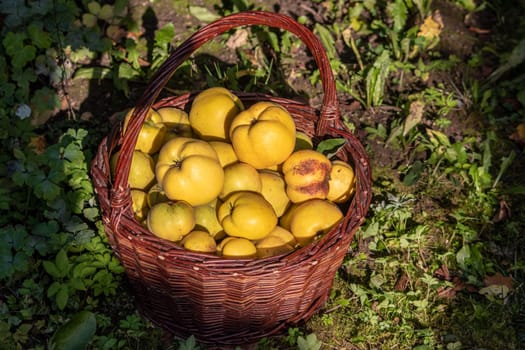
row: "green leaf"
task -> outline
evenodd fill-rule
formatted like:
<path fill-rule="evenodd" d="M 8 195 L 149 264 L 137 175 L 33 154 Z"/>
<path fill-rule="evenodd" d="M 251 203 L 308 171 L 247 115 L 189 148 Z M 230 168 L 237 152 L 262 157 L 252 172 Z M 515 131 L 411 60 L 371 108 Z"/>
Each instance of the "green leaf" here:
<path fill-rule="evenodd" d="M 500 179 L 514 161 L 516 157 L 516 153 L 513 149 L 509 154 L 508 156 L 504 157 L 502 157 L 501 162 L 500 168 L 493 184 L 492 185 L 493 188 L 496 187 Z M 506 186 L 508 191 L 509 187 Z"/>
<path fill-rule="evenodd" d="M 11 179 L 15 185 L 20 186 L 22 186 L 28 183 L 30 179 L 30 177 L 27 171 L 24 170 L 26 169 L 20 169 L 13 174 Z"/>
<path fill-rule="evenodd" d="M 266 37 L 267 40 L 270 44 L 273 50 L 277 51 L 275 52 L 280 52 L 279 42 L 279 38 L 275 32 L 272 32 L 268 31 Z"/>
<path fill-rule="evenodd" d="M 329 29 L 322 25 L 318 23 L 316 23 L 314 29 L 314 30 L 319 36 L 329 59 L 332 59 L 336 57 L 335 41 L 334 40 L 332 32 Z"/>
<path fill-rule="evenodd" d="M 412 303 L 417 309 L 422 310 L 428 307 L 428 301 L 425 299 L 421 299 L 423 300 L 416 300 L 412 301 Z"/>
<path fill-rule="evenodd" d="M 160 29 L 155 32 L 155 45 L 158 47 L 162 47 L 162 48 L 166 47 L 166 45 L 170 44 L 175 34 L 175 31 L 173 23 L 169 23 L 165 25 Z"/>
<path fill-rule="evenodd" d="M 88 10 L 91 14 L 98 15 L 101 9 L 101 7 L 99 3 L 95 1 L 91 1 L 93 2 L 88 3 L 87 8 L 88 6 Z"/>
<path fill-rule="evenodd" d="M 110 263 L 109 267 L 110 271 L 114 274 L 123 274 L 125 271 L 124 267 L 115 259 L 112 259 L 112 263 Z"/>
<path fill-rule="evenodd" d="M 85 278 L 85 277 L 93 275 L 97 270 L 97 268 L 90 266 L 83 266 L 78 273 L 80 278 Z"/>
<path fill-rule="evenodd" d="M 86 291 L 86 287 L 82 279 L 78 278 L 73 278 L 69 281 L 69 285 L 75 289 L 76 290 Z"/>
<path fill-rule="evenodd" d="M 89 345 L 95 334 L 97 325 L 95 315 L 91 312 L 83 310 L 77 313 L 67 322 L 58 329 L 49 341 L 49 350 L 85 349 Z"/>
<path fill-rule="evenodd" d="M 0 279 L 2 279 L 11 275 L 13 271 L 12 262 L 13 257 L 10 250 L 5 250 L 1 248 L 0 249 Z"/>
<path fill-rule="evenodd" d="M 22 271 L 27 271 L 29 267 L 29 256 L 23 252 L 19 251 L 14 255 L 13 260 L 13 268 L 17 271 L 24 272 Z"/>
<path fill-rule="evenodd" d="M 509 194 L 520 195 L 525 195 L 525 185 L 515 185 L 517 186 L 512 186 L 506 187 L 505 191 L 504 192 Z"/>
<path fill-rule="evenodd" d="M 116 0 L 114 4 L 114 11 L 115 15 L 120 16 L 124 15 L 127 7 L 128 5 L 129 0 Z"/>
<path fill-rule="evenodd" d="M 126 63 L 121 63 L 118 67 L 118 79 L 123 80 L 133 80 L 141 76 L 141 72 L 133 68 L 130 64 Z"/>
<path fill-rule="evenodd" d="M 66 203 L 65 198 L 56 198 L 58 199 L 49 203 L 48 202 L 49 208 L 44 211 L 44 216 L 48 219 L 52 220 L 65 221 L 69 219 L 70 211 Z"/>
<path fill-rule="evenodd" d="M 467 266 L 467 261 L 470 259 L 471 255 L 470 249 L 469 245 L 463 245 L 461 249 L 456 253 L 456 260 L 461 269 L 466 270 Z"/>
<path fill-rule="evenodd" d="M 52 201 L 58 197 L 61 193 L 61 187 L 56 184 L 45 177 L 41 182 L 35 184 L 34 190 L 36 196 L 48 202 Z"/>
<path fill-rule="evenodd" d="M 78 216 L 74 216 L 70 221 L 65 224 L 65 228 L 68 232 L 75 233 L 81 232 L 89 229 L 89 226 L 81 220 Z"/>
<path fill-rule="evenodd" d="M 66 174 L 64 174 L 64 168 L 60 163 L 56 165 L 58 166 L 53 166 L 48 175 L 48 179 L 53 182 L 58 184 L 66 179 Z"/>
<path fill-rule="evenodd" d="M 33 44 L 37 47 L 41 49 L 46 49 L 50 47 L 53 41 L 50 34 L 44 30 L 42 25 L 37 24 L 38 23 L 31 23 L 27 28 L 28 33 L 31 40 Z"/>
<path fill-rule="evenodd" d="M 69 298 L 69 289 L 67 285 L 62 284 L 55 296 L 55 300 L 59 309 L 63 310 L 67 304 L 67 302 Z"/>
<path fill-rule="evenodd" d="M 88 28 L 94 28 L 97 24 L 97 18 L 94 14 L 88 13 L 84 13 L 82 16 L 82 24 Z"/>
<path fill-rule="evenodd" d="M 432 350 L 433 348 L 427 344 L 422 344 L 424 345 L 418 345 L 412 348 L 412 350 Z"/>
<path fill-rule="evenodd" d="M 372 223 L 368 225 L 365 231 L 361 234 L 361 238 L 364 239 L 375 236 L 379 233 L 379 223 L 377 222 L 372 222 Z"/>
<path fill-rule="evenodd" d="M 13 72 L 13 79 L 16 80 L 17 85 L 19 88 L 17 92 L 16 91 L 17 98 L 24 100 L 28 100 L 30 91 L 29 88 L 31 83 L 37 81 L 37 76 L 35 72 L 31 67 L 27 67 L 26 69 L 22 70 L 18 68 L 13 64 L 14 69 Z"/>
<path fill-rule="evenodd" d="M 35 3 L 31 3 L 31 11 L 33 15 L 37 15 L 44 16 L 52 13 L 52 11 L 56 11 L 56 9 L 53 1 L 47 0 L 41 0 Z"/>
<path fill-rule="evenodd" d="M 62 284 L 56 281 L 54 281 L 49 287 L 47 290 L 47 297 L 51 298 L 52 297 L 57 294 L 62 285 Z"/>
<path fill-rule="evenodd" d="M 50 261 L 45 260 L 41 262 L 46 272 L 50 275 L 55 278 L 62 278 L 61 272 L 58 269 L 54 263 Z"/>
<path fill-rule="evenodd" d="M 8 189 L 4 189 L 0 188 L 0 210 L 9 210 L 10 206 L 11 199 L 10 192 Z"/>
<path fill-rule="evenodd" d="M 100 282 L 106 282 L 112 279 L 113 277 L 108 271 L 104 270 L 100 270 L 95 275 L 94 274 L 93 281 Z M 105 266 L 105 264 L 102 264 L 102 266 Z M 94 264 L 93 264 L 91 265 L 96 265 Z"/>
<path fill-rule="evenodd" d="M 178 350 L 193 350 L 198 349 L 198 348 L 195 337 L 192 334 L 191 336 L 186 339 L 186 340 L 179 342 Z"/>
<path fill-rule="evenodd" d="M 0 11 L 5 17 L 3 20 L 3 26 L 6 28 L 12 27 L 12 28 L 16 27 L 20 25 L 28 18 L 32 15 L 32 10 L 23 2 L 16 0 L 5 0 L 0 2 Z"/>
<path fill-rule="evenodd" d="M 492 72 L 488 79 L 489 82 L 493 83 L 496 81 L 507 72 L 524 62 L 525 62 L 525 39 L 522 39 L 514 48 L 511 53 L 509 57 L 504 57 L 504 62 L 502 65 Z"/>
<path fill-rule="evenodd" d="M 28 38 L 26 34 L 22 32 L 17 32 L 9 31 L 5 36 L 2 42 L 3 45 L 5 49 L 9 56 L 13 56 L 14 55 L 23 48 L 23 44 L 25 39 Z"/>
<path fill-rule="evenodd" d="M 83 209 L 83 214 L 86 219 L 93 222 L 97 220 L 100 214 L 99 211 L 100 210 L 96 207 L 92 207 L 94 208 L 87 208 Z"/>
<path fill-rule="evenodd" d="M 38 112 L 52 111 L 60 108 L 61 102 L 56 92 L 48 87 L 42 87 L 34 92 L 34 94 L 31 100 L 31 104 L 35 109 Z"/>
<path fill-rule="evenodd" d="M 366 81 L 367 103 L 370 106 L 378 106 L 382 104 L 384 96 L 384 91 L 387 77 L 389 73 L 391 60 L 390 57 L 390 53 L 388 50 L 384 50 L 381 54 L 376 60 L 373 65 L 369 70 L 366 77 Z"/>
<path fill-rule="evenodd" d="M 485 171 L 488 172 L 492 165 L 492 154 L 490 144 L 490 138 L 485 140 L 482 143 L 483 152 L 482 157 L 482 165 Z"/>
<path fill-rule="evenodd" d="M 328 139 L 321 141 L 318 145 L 316 149 L 318 152 L 322 153 L 329 158 L 333 157 L 345 144 L 347 139 L 343 138 L 331 138 L 333 139 Z"/>
<path fill-rule="evenodd" d="M 76 70 L 73 79 L 111 79 L 111 68 L 97 67 L 89 67 L 87 68 L 80 68 Z"/>
<path fill-rule="evenodd" d="M 105 4 L 100 8 L 100 12 L 98 13 L 98 17 L 103 20 L 110 23 L 114 16 L 113 6 L 108 4 Z"/>
<path fill-rule="evenodd" d="M 210 11 L 208 8 L 200 6 L 189 6 L 189 13 L 200 21 L 205 22 L 211 22 L 220 18 L 220 16 Z"/>
<path fill-rule="evenodd" d="M 370 279 L 370 286 L 377 289 L 380 289 L 381 287 L 386 281 L 384 276 L 380 274 L 375 274 L 377 275 L 373 275 Z"/>
<path fill-rule="evenodd" d="M 431 7 L 432 0 L 414 0 L 414 3 L 417 7 L 421 18 L 425 18 L 431 10 L 430 5 Z"/>
<path fill-rule="evenodd" d="M 458 0 L 457 2 L 463 6 L 467 11 L 474 11 L 477 7 L 477 5 L 475 0 Z"/>
<path fill-rule="evenodd" d="M 12 55 L 11 64 L 16 68 L 20 68 L 25 67 L 26 64 L 34 60 L 36 56 L 36 47 L 27 45 L 23 47 L 23 48 Z"/>
<path fill-rule="evenodd" d="M 484 167 L 473 164 L 469 169 L 469 174 L 471 178 L 472 179 L 477 191 L 480 191 L 485 189 L 492 185 L 492 178 L 491 174 L 484 169 Z"/>
<path fill-rule="evenodd" d="M 71 143 L 65 147 L 63 157 L 70 162 L 74 164 L 78 163 L 79 162 L 83 163 L 85 158 L 83 153 L 79 146 L 74 143 Z"/>
<path fill-rule="evenodd" d="M 449 139 L 448 136 L 441 132 L 427 128 L 426 130 L 427 136 L 428 134 L 429 139 L 434 146 L 437 146 L 442 145 L 446 147 L 451 147 L 451 144 Z"/>
<path fill-rule="evenodd" d="M 85 129 L 80 128 L 78 129 L 74 129 L 70 128 L 61 136 L 60 141 L 63 144 L 68 144 L 72 142 L 72 139 L 77 141 L 81 141 L 82 140 L 88 135 L 88 131 Z"/>
<path fill-rule="evenodd" d="M 424 170 L 424 166 L 422 162 L 418 160 L 411 165 L 409 170 L 405 176 L 403 180 L 403 184 L 407 186 L 411 186 L 415 184 L 419 179 Z"/>
<path fill-rule="evenodd" d="M 136 46 L 134 42 L 131 42 L 134 44 L 130 45 L 127 45 L 126 50 L 127 48 L 127 62 L 131 63 L 132 67 L 137 70 L 140 70 L 140 62 L 139 60 L 141 55 Z"/>
<path fill-rule="evenodd" d="M 62 248 L 57 254 L 55 258 L 55 265 L 62 277 L 67 276 L 71 267 L 66 251 Z"/>
<path fill-rule="evenodd" d="M 49 237 L 54 234 L 58 232 L 59 228 L 59 227 L 58 223 L 54 220 L 44 222 L 40 222 L 36 224 L 32 227 L 31 232 L 34 236 L 35 235 L 46 237 Z"/>
<path fill-rule="evenodd" d="M 458 164 L 466 164 L 468 161 L 468 155 L 466 150 L 465 145 L 464 145 L 460 143 L 456 143 L 452 145 L 452 148 L 455 152 L 455 158 Z"/>
<path fill-rule="evenodd" d="M 510 290 L 508 286 L 504 285 L 496 284 L 492 284 L 479 290 L 479 294 L 484 295 L 488 297 L 493 297 L 501 299 L 506 299 L 509 294 Z"/>
<path fill-rule="evenodd" d="M 394 2 L 390 2 L 387 6 L 387 8 L 391 15 L 393 20 L 393 30 L 396 32 L 400 32 L 406 24 L 408 12 L 406 5 L 404 0 L 395 0 Z"/>
<path fill-rule="evenodd" d="M 72 51 L 69 57 L 71 61 L 75 63 L 86 59 L 93 59 L 97 56 L 96 52 L 95 52 L 90 49 L 86 47 L 81 47 L 77 49 L 73 51 Z M 82 67 L 78 68 L 75 72 L 75 77 L 79 70 L 81 71 L 84 70 L 88 70 L 91 68 Z M 103 68 L 105 69 L 110 71 L 110 69 L 108 68 Z M 97 69 L 96 67 L 92 69 Z"/>
<path fill-rule="evenodd" d="M 76 130 L 76 139 L 80 141 L 84 139 L 84 138 L 88 136 L 89 132 L 88 130 L 81 128 L 77 129 Z"/>
<path fill-rule="evenodd" d="M 307 335 L 306 338 L 299 336 L 297 340 L 298 349 L 301 350 L 319 350 L 322 345 L 322 341 L 318 340 L 316 335 L 314 333 Z"/>
<path fill-rule="evenodd" d="M 26 239 L 28 236 L 27 232 L 24 226 L 20 225 L 16 225 L 14 226 L 10 225 L 0 230 L 0 235 L 3 239 L 4 244 L 6 244 L 16 250 L 22 250 L 26 242 Z"/>

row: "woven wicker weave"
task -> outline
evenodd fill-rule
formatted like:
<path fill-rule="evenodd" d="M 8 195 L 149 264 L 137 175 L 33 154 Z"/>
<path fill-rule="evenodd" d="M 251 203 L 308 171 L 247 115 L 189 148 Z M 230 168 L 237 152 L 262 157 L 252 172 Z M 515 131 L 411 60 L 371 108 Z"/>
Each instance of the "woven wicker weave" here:
<path fill-rule="evenodd" d="M 218 20 L 197 31 L 174 51 L 152 79 L 138 103 L 125 136 L 118 129 L 103 139 L 91 167 L 92 178 L 101 209 L 106 232 L 113 250 L 123 265 L 136 297 L 139 310 L 154 323 L 183 339 L 193 334 L 199 342 L 214 344 L 240 344 L 254 342 L 265 336 L 273 335 L 310 318 L 328 298 L 336 271 L 341 264 L 356 231 L 363 221 L 369 207 L 371 198 L 371 173 L 367 156 L 360 142 L 343 127 L 340 118 L 334 78 L 322 44 L 310 30 L 289 17 L 267 12 L 254 11 L 237 13 Z M 127 182 L 131 155 L 142 123 L 149 108 L 172 106 L 188 111 L 196 92 L 160 99 L 159 94 L 177 68 L 198 48 L 216 36 L 233 28 L 247 25 L 261 25 L 283 29 L 297 35 L 310 50 L 320 70 L 324 96 L 320 111 L 296 101 L 259 94 L 235 92 L 246 106 L 264 100 L 277 102 L 287 108 L 294 118 L 298 130 L 304 131 L 317 142 L 325 138 L 342 137 L 348 141 L 336 156 L 353 165 L 357 178 L 357 189 L 352 201 L 344 208 L 345 218 L 338 226 L 311 245 L 287 254 L 263 259 L 243 260 L 226 259 L 215 256 L 190 252 L 154 236 L 133 218 L 130 193 Z M 117 148 L 121 151 L 117 165 L 115 180 L 111 181 L 109 159 Z"/>

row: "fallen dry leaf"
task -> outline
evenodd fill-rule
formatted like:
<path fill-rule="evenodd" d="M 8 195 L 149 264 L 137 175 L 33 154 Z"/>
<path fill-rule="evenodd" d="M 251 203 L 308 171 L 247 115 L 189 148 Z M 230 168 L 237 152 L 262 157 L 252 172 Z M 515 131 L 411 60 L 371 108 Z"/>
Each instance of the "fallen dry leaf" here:
<path fill-rule="evenodd" d="M 395 288 L 396 291 L 400 291 L 400 292 L 404 291 L 408 288 L 409 282 L 409 277 L 406 272 L 403 272 L 397 281 L 394 288 Z"/>
<path fill-rule="evenodd" d="M 488 275 L 484 277 L 484 283 L 486 286 L 497 285 L 501 285 L 505 286 L 510 290 L 514 289 L 513 288 L 513 281 L 512 277 L 507 276 L 503 276 L 501 273 L 497 273 L 493 275 Z"/>
<path fill-rule="evenodd" d="M 453 286 L 447 287 L 442 287 L 438 288 L 438 296 L 442 298 L 451 299 L 455 298 L 456 294 L 461 291 L 465 290 L 472 293 L 474 292 L 478 292 L 478 289 L 474 285 L 467 284 L 452 272 L 450 272 L 447 265 L 443 265 L 433 273 L 435 276 L 440 279 L 451 282 Z"/>
<path fill-rule="evenodd" d="M 445 288 L 441 287 L 439 288 L 438 289 L 438 295 L 440 298 L 449 299 L 453 299 L 456 297 L 457 291 L 455 288 L 449 287 Z"/>
<path fill-rule="evenodd" d="M 525 145 L 525 123 L 520 123 L 516 128 L 515 132 L 511 134 L 509 138 L 514 141 L 521 145 Z"/>
<path fill-rule="evenodd" d="M 474 26 L 470 26 L 469 29 L 471 31 L 477 34 L 489 34 L 491 31 L 489 29 L 485 29 Z"/>
<path fill-rule="evenodd" d="M 447 265 L 442 265 L 441 267 L 434 272 L 435 276 L 440 279 L 449 281 L 451 280 L 451 276 Z"/>
<path fill-rule="evenodd" d="M 458 278 L 460 277 L 455 277 L 452 282 L 454 286 L 450 287 L 442 287 L 438 289 L 438 296 L 443 297 L 441 298 L 453 299 L 459 291 L 462 291 L 465 287 L 465 283 Z"/>
<path fill-rule="evenodd" d="M 493 223 L 499 222 L 507 219 L 511 217 L 511 211 L 509 206 L 505 200 L 500 200 L 499 205 L 499 209 L 497 213 L 495 215 L 492 220 Z"/>
<path fill-rule="evenodd" d="M 142 67 L 146 67 L 150 66 L 150 62 L 146 60 L 142 59 L 144 58 L 139 57 L 138 60 L 140 66 Z"/>
<path fill-rule="evenodd" d="M 44 124 L 59 111 L 57 110 L 46 110 L 39 112 L 34 109 L 33 110 L 33 114 L 31 118 L 31 124 L 34 126 L 39 126 Z"/>
<path fill-rule="evenodd" d="M 511 277 L 505 276 L 499 273 L 495 273 L 497 274 L 485 276 L 484 281 L 485 286 L 478 291 L 481 295 L 497 297 L 498 298 L 505 299 L 513 289 L 513 280 Z"/>
<path fill-rule="evenodd" d="M 246 29 L 242 29 L 238 30 L 230 37 L 226 43 L 226 45 L 229 49 L 234 50 L 246 44 L 248 40 L 249 34 L 248 30 Z"/>
<path fill-rule="evenodd" d="M 36 154 L 40 154 L 44 153 L 45 149 L 46 149 L 47 145 L 46 139 L 44 135 L 39 135 L 31 138 L 29 144 L 30 148 L 32 148 Z"/>
<path fill-rule="evenodd" d="M 128 31 L 126 34 L 126 38 L 133 39 L 133 40 L 137 40 L 144 34 L 143 31 L 138 31 L 132 32 L 134 31 Z"/>
<path fill-rule="evenodd" d="M 475 293 L 479 292 L 478 288 L 470 284 L 468 284 L 463 281 L 461 281 L 459 277 L 455 277 L 452 281 L 454 287 L 450 287 L 438 288 L 438 296 L 451 299 L 455 297 L 457 293 L 461 291 L 465 291 L 471 293 Z"/>
<path fill-rule="evenodd" d="M 443 24 L 441 20 L 441 17 L 438 11 L 432 16 L 428 16 L 424 21 L 419 30 L 418 35 L 424 37 L 431 43 L 438 39 L 440 34 L 443 27 Z"/>
<path fill-rule="evenodd" d="M 418 125 L 422 120 L 425 105 L 422 101 L 416 100 L 411 103 L 409 109 L 409 113 L 404 123 L 403 132 L 403 136 L 407 135 L 411 129 Z"/>
<path fill-rule="evenodd" d="M 111 25 L 107 27 L 106 31 L 106 35 L 115 43 L 119 43 L 125 37 L 129 34 L 133 35 L 132 34 L 132 33 L 127 32 L 122 28 L 117 25 Z"/>

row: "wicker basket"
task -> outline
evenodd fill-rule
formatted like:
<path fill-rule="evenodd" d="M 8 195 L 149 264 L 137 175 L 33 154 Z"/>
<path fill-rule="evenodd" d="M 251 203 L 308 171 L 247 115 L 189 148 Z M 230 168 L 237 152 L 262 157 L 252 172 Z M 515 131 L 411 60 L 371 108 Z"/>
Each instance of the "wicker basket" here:
<path fill-rule="evenodd" d="M 366 215 L 371 199 L 371 173 L 367 156 L 360 142 L 343 127 L 340 118 L 334 78 L 322 44 L 310 30 L 289 17 L 269 12 L 251 11 L 227 16 L 200 29 L 174 51 L 152 79 L 136 106 L 128 130 L 124 135 L 117 128 L 101 142 L 91 168 L 92 177 L 101 209 L 106 232 L 114 252 L 123 265 L 134 292 L 139 310 L 154 323 L 181 338 L 194 335 L 199 342 L 213 344 L 243 344 L 256 342 L 263 337 L 274 335 L 311 317 L 325 302 L 329 296 L 335 274 L 341 264 L 356 231 Z M 160 99 L 159 94 L 176 69 L 197 49 L 212 38 L 233 28 L 247 25 L 261 25 L 287 30 L 299 37 L 310 50 L 320 70 L 324 96 L 321 111 L 295 101 L 266 95 L 236 92 L 246 106 L 264 100 L 277 102 L 287 108 L 294 118 L 297 128 L 314 138 L 315 143 L 325 138 L 342 137 L 348 141 L 336 156 L 353 165 L 357 176 L 357 189 L 352 201 L 344 208 L 345 218 L 340 224 L 316 242 L 288 254 L 261 259 L 235 260 L 187 251 L 169 242 L 156 237 L 134 219 L 128 182 L 131 155 L 135 145 L 139 130 L 149 108 L 172 106 L 188 111 L 196 92 Z M 114 181 L 110 177 L 109 159 L 116 149 L 121 150 Z"/>

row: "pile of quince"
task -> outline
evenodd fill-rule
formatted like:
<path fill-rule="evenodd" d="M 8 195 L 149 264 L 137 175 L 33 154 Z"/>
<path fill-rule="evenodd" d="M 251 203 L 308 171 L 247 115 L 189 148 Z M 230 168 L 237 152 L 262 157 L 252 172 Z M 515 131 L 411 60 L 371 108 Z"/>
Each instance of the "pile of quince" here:
<path fill-rule="evenodd" d="M 355 175 L 351 166 L 340 160 L 331 160 L 322 153 L 314 150 L 311 138 L 296 129 L 294 119 L 283 106 L 274 102 L 258 102 L 246 108 L 237 96 L 225 88 L 215 87 L 204 90 L 195 97 L 188 113 L 175 107 L 151 108 L 140 130 L 132 157 L 128 181 L 131 188 L 132 207 L 136 219 L 158 237 L 172 241 L 191 251 L 216 254 L 231 258 L 261 258 L 285 253 L 308 244 L 339 223 L 345 217 L 338 205 L 349 200 L 355 191 Z M 111 158 L 111 167 L 114 175 L 118 152 Z M 124 121 L 124 133 L 132 113 L 129 110 Z"/>

